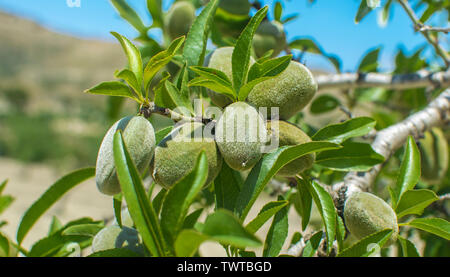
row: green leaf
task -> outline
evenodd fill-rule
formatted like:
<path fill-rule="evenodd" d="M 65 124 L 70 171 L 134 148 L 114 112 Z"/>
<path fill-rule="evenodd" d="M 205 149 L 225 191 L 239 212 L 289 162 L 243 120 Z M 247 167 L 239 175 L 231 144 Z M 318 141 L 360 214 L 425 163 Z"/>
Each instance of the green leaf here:
<path fill-rule="evenodd" d="M 360 63 L 358 67 L 358 72 L 367 73 L 372 72 L 376 72 L 378 67 L 378 63 L 379 53 L 381 49 L 380 47 L 377 47 L 366 54 Z"/>
<path fill-rule="evenodd" d="M 251 257 L 252 258 L 256 257 L 256 253 L 252 251 L 239 251 L 239 255 L 240 257 L 249 258 Z"/>
<path fill-rule="evenodd" d="M 155 137 L 156 145 L 158 145 L 162 140 L 165 137 L 172 131 L 173 127 L 174 126 L 169 126 L 160 130 L 155 133 Z"/>
<path fill-rule="evenodd" d="M 389 229 L 385 229 L 373 234 L 362 239 L 357 242 L 337 255 L 339 257 L 367 257 L 373 254 L 377 249 L 381 249 L 383 246 L 389 239 L 393 233 L 393 230 Z"/>
<path fill-rule="evenodd" d="M 157 215 L 159 215 L 163 204 L 163 202 L 167 194 L 167 190 L 164 188 L 163 187 L 153 199 L 152 203 L 154 207 L 154 209 Z"/>
<path fill-rule="evenodd" d="M 284 146 L 279 148 L 275 151 L 266 155 L 253 167 L 244 184 L 238 198 L 235 211 L 242 221 L 244 220 L 250 209 L 265 186 L 280 169 L 288 163 L 300 157 L 315 152 L 339 148 L 340 146 L 336 144 L 327 142 L 311 142 L 300 145 L 294 146 Z"/>
<path fill-rule="evenodd" d="M 282 209 L 287 206 L 289 202 L 285 200 L 280 200 L 282 201 L 275 201 L 267 203 L 260 211 L 258 214 L 251 222 L 247 224 L 246 228 L 249 232 L 254 234 L 255 233 L 273 216 Z"/>
<path fill-rule="evenodd" d="M 115 76 L 116 78 L 124 80 L 134 91 L 136 94 L 137 95 L 141 95 L 141 84 L 137 81 L 136 77 L 133 72 L 128 69 L 124 69 L 121 71 L 117 71 L 115 72 Z"/>
<path fill-rule="evenodd" d="M 338 124 L 333 124 L 325 127 L 319 130 L 312 138 L 315 141 L 329 141 L 335 143 L 341 143 L 350 138 L 363 136 L 370 132 L 375 126 L 377 122 L 373 119 L 368 117 L 357 117 Z"/>
<path fill-rule="evenodd" d="M 173 83 L 167 80 L 155 91 L 155 102 L 158 106 L 166 108 L 173 109 L 172 110 L 178 107 L 183 107 L 189 110 L 192 115 L 194 113 L 192 105 L 189 98 L 182 95 L 178 89 Z"/>
<path fill-rule="evenodd" d="M 283 14 L 283 8 L 281 3 L 277 1 L 275 4 L 274 13 L 274 19 L 277 21 L 281 22 L 282 12 Z"/>
<path fill-rule="evenodd" d="M 338 252 L 342 251 L 344 248 L 344 242 L 346 233 L 346 229 L 342 218 L 338 215 L 337 214 L 336 220 L 337 218 L 336 233 L 336 237 L 338 244 Z"/>
<path fill-rule="evenodd" d="M 216 209 L 226 209 L 232 211 L 234 211 L 235 206 L 237 198 L 240 192 L 243 181 L 241 176 L 239 172 L 232 169 L 225 163 L 223 163 L 221 170 L 218 175 L 214 182 L 214 191 L 216 199 Z"/>
<path fill-rule="evenodd" d="M 307 52 L 315 54 L 323 54 L 323 52 L 320 46 L 317 45 L 317 43 L 310 39 L 297 39 L 289 43 L 289 47 L 292 49 L 296 49 L 301 51 L 303 52 Z"/>
<path fill-rule="evenodd" d="M 217 211 L 209 215 L 206 220 L 203 229 L 203 233 L 211 237 L 215 240 L 223 244 L 230 245 L 241 248 L 250 247 L 257 247 L 261 245 L 261 242 L 254 235 L 249 232 L 243 227 L 241 222 L 230 212 L 226 210 L 217 210 Z"/>
<path fill-rule="evenodd" d="M 109 258 L 119 258 L 132 257 L 130 258 L 137 257 L 142 257 L 137 253 L 132 251 L 125 248 L 117 248 L 113 249 L 110 249 L 93 253 L 86 257 L 91 257 L 96 258 L 94 257 Z"/>
<path fill-rule="evenodd" d="M 173 244 L 179 232 L 182 227 L 189 208 L 207 180 L 208 172 L 208 163 L 206 154 L 203 150 L 197 159 L 195 167 L 191 172 L 178 182 L 168 191 L 163 204 L 161 214 L 161 227 L 164 235 L 167 241 L 170 245 Z"/>
<path fill-rule="evenodd" d="M 185 45 L 183 51 L 183 57 L 187 62 L 188 66 L 199 65 L 203 65 L 205 55 L 208 37 L 216 10 L 218 6 L 219 2 L 218 0 L 211 0 L 197 17 L 193 23 L 188 33 Z"/>
<path fill-rule="evenodd" d="M 0 195 L 1 195 L 7 184 L 9 180 L 7 179 L 1 183 L 0 186 Z"/>
<path fill-rule="evenodd" d="M 48 234 L 48 236 L 50 236 L 54 234 L 63 228 L 63 226 L 60 220 L 55 216 L 53 216 L 52 219 L 49 229 Z"/>
<path fill-rule="evenodd" d="M 290 22 L 297 19 L 300 16 L 297 14 L 293 14 L 295 15 L 291 15 L 284 18 L 281 22 L 281 23 L 286 24 L 289 22 Z"/>
<path fill-rule="evenodd" d="M 185 37 L 183 36 L 174 40 L 166 50 L 160 52 L 151 58 L 144 70 L 144 87 L 147 95 L 148 93 L 148 89 L 155 75 L 171 61 L 177 52 L 181 47 L 185 41 Z"/>
<path fill-rule="evenodd" d="M 249 76 L 248 81 L 245 85 L 243 85 L 238 94 L 239 96 L 239 101 L 244 101 L 255 86 L 280 74 L 288 67 L 292 59 L 292 54 L 287 56 L 279 57 L 280 58 L 271 59 L 262 63 L 263 64 L 256 63 L 252 66 L 249 72 Z"/>
<path fill-rule="evenodd" d="M 201 209 L 198 209 L 187 216 L 186 217 L 183 224 L 183 229 L 193 229 L 198 220 L 204 209 L 203 208 L 199 208 Z"/>
<path fill-rule="evenodd" d="M 248 80 L 249 82 L 262 77 L 271 77 L 276 76 L 283 72 L 290 64 L 292 59 L 292 55 L 288 55 L 277 58 L 270 59 L 262 62 L 258 61 L 257 63 L 253 64 L 249 71 Z"/>
<path fill-rule="evenodd" d="M 327 242 L 327 253 L 330 253 L 332 249 L 334 240 L 336 236 L 336 229 L 337 221 L 336 223 L 337 214 L 332 197 L 324 188 L 315 182 L 311 182 L 305 181 L 306 186 L 313 199 L 322 218 L 325 227 Z"/>
<path fill-rule="evenodd" d="M 417 250 L 415 246 L 411 241 L 400 236 L 398 236 L 398 241 L 401 247 L 401 256 L 404 257 L 420 257 L 420 255 Z"/>
<path fill-rule="evenodd" d="M 114 215 L 117 223 L 122 229 L 122 220 L 121 216 L 122 210 L 122 204 L 123 194 L 121 193 L 119 193 L 115 195 L 114 194 L 113 201 Z"/>
<path fill-rule="evenodd" d="M 310 112 L 313 114 L 319 114 L 328 112 L 333 110 L 338 107 L 341 104 L 339 100 L 335 97 L 331 95 L 327 94 L 323 94 L 314 99 L 310 107 Z"/>
<path fill-rule="evenodd" d="M 163 21 L 162 1 L 163 0 L 147 0 L 147 5 L 148 11 L 149 11 L 153 21 L 151 28 L 161 28 L 164 26 Z"/>
<path fill-rule="evenodd" d="M 142 34 L 146 34 L 148 28 L 144 25 L 142 21 L 136 12 L 129 6 L 125 0 L 111 0 L 111 2 L 117 10 L 118 11 L 120 16 L 127 21 L 138 31 Z"/>
<path fill-rule="evenodd" d="M 313 257 L 314 255 L 317 251 L 320 245 L 323 235 L 323 231 L 320 231 L 316 233 L 306 242 L 304 249 L 303 247 L 302 257 Z"/>
<path fill-rule="evenodd" d="M 118 120 L 120 115 L 121 115 L 121 110 L 123 106 L 125 98 L 121 97 L 110 96 L 107 100 L 106 115 L 109 122 L 114 122 Z M 135 99 L 134 99 L 134 100 L 138 101 Z"/>
<path fill-rule="evenodd" d="M 85 93 L 113 96 L 126 97 L 130 98 L 138 102 L 140 102 L 140 101 L 127 85 L 121 82 L 115 81 L 111 81 L 107 82 L 103 82 L 87 90 L 85 90 Z"/>
<path fill-rule="evenodd" d="M 0 196 L 0 214 L 2 213 L 13 203 L 14 199 L 13 197 L 9 195 L 4 195 L 6 196 Z"/>
<path fill-rule="evenodd" d="M 372 9 L 371 8 L 367 6 L 367 4 L 366 0 L 361 0 L 361 4 L 360 5 L 357 13 L 355 18 L 355 22 L 356 24 L 360 22 L 364 17 L 372 11 Z"/>
<path fill-rule="evenodd" d="M 391 5 L 393 1 L 394 0 L 387 0 L 385 6 L 383 8 L 381 16 L 381 21 L 383 26 L 385 26 L 389 18 L 389 14 Z M 425 22 L 423 21 L 421 20 L 421 22 Z"/>
<path fill-rule="evenodd" d="M 87 247 L 91 245 L 92 240 L 92 236 L 66 235 L 62 235 L 63 231 L 73 226 L 85 224 L 104 224 L 99 221 L 95 222 L 90 218 L 81 218 L 68 223 L 55 233 L 38 241 L 34 243 L 31 249 L 27 255 L 29 257 L 47 257 L 62 256 L 70 254 L 71 250 L 67 248 L 68 244 L 72 244 L 75 243 L 79 245 L 80 250 Z"/>
<path fill-rule="evenodd" d="M 190 229 L 186 229 L 181 231 L 177 238 L 175 242 L 175 251 L 177 257 L 191 257 L 195 254 L 202 243 L 210 239 L 210 237 L 195 230 Z"/>
<path fill-rule="evenodd" d="M 403 194 L 400 199 L 395 210 L 398 218 L 400 218 L 406 215 L 414 214 L 418 215 L 422 214 L 424 209 L 432 203 L 440 199 L 433 191 L 425 189 L 421 189 L 419 190 L 409 190 L 404 193 Z"/>
<path fill-rule="evenodd" d="M 17 241 L 20 245 L 26 235 L 33 226 L 42 215 L 58 200 L 67 192 L 77 185 L 90 178 L 95 175 L 95 168 L 86 168 L 77 170 L 66 175 L 54 183 L 49 189 L 44 192 L 39 199 L 30 206 L 24 214 L 19 225 L 17 233 Z"/>
<path fill-rule="evenodd" d="M 450 223 L 447 221 L 443 219 L 439 218 L 417 218 L 410 222 L 403 224 L 405 225 L 413 227 L 433 234 L 441 237 L 447 240 L 450 240 Z"/>
<path fill-rule="evenodd" d="M 251 19 L 248 24 L 242 32 L 237 41 L 232 55 L 232 67 L 233 83 L 235 91 L 239 91 L 247 78 L 248 71 L 249 69 L 251 52 L 253 37 L 259 25 L 267 13 L 268 7 L 266 6 L 258 11 Z"/>
<path fill-rule="evenodd" d="M 304 180 L 299 178 L 296 178 L 297 182 L 297 189 L 298 191 L 294 194 L 292 196 L 294 207 L 301 217 L 302 219 L 302 230 L 305 231 L 307 227 L 310 220 L 312 205 L 312 197 L 306 185 Z"/>
<path fill-rule="evenodd" d="M 159 221 L 151 203 L 148 199 L 145 192 L 140 175 L 137 171 L 135 166 L 126 148 L 120 131 L 115 133 L 113 145 L 114 155 L 114 160 L 116 165 L 116 169 L 123 195 L 126 201 L 131 217 L 145 244 L 148 249 L 153 256 L 164 256 L 164 243 L 162 240 L 163 236 L 159 225 Z"/>
<path fill-rule="evenodd" d="M 339 73 L 341 72 L 341 62 L 340 58 L 336 55 L 330 54 L 325 55 L 325 57 L 332 63 L 335 68 L 336 72 Z"/>
<path fill-rule="evenodd" d="M 115 36 L 122 46 L 126 55 L 128 59 L 128 69 L 132 71 L 136 77 L 137 83 L 141 85 L 143 78 L 143 65 L 141 56 L 140 52 L 137 47 L 126 38 L 123 36 L 115 32 L 111 32 L 112 35 Z"/>
<path fill-rule="evenodd" d="M 396 209 L 398 202 L 404 192 L 413 189 L 415 185 L 419 182 L 420 178 L 421 171 L 420 158 L 420 154 L 417 146 L 412 136 L 409 136 L 407 140 L 406 148 L 404 156 L 401 164 L 400 171 L 396 184 L 394 188 L 388 188 L 391 195 L 392 203 L 392 208 Z"/>
<path fill-rule="evenodd" d="M 230 92 L 233 93 L 233 89 L 231 81 L 229 79 L 225 73 L 219 70 L 212 68 L 197 66 L 192 66 L 189 68 L 200 76 L 213 81 L 221 85 L 221 86 L 229 88 Z"/>
<path fill-rule="evenodd" d="M 187 63 L 185 62 L 182 67 L 178 75 L 177 82 L 176 80 L 176 85 L 181 94 L 184 98 L 189 100 L 190 98 L 190 91 L 188 86 L 189 78 L 189 74 L 188 70 Z"/>
<path fill-rule="evenodd" d="M 288 235 L 288 230 L 289 226 L 288 221 L 288 214 L 289 208 L 285 206 L 275 214 L 275 215 L 270 228 L 267 234 L 264 246 L 263 255 L 265 257 L 274 257 L 278 256 L 281 250 Z M 282 201 L 283 197 L 279 195 L 278 201 Z"/>
<path fill-rule="evenodd" d="M 373 166 L 378 164 L 384 162 L 384 157 L 373 150 L 370 144 L 353 142 L 348 141 L 342 144 L 343 148 L 321 152 L 316 157 L 315 163 L 328 168 L 339 171 L 365 171 L 370 170 Z"/>
<path fill-rule="evenodd" d="M 10 244 L 8 238 L 6 237 L 0 232 L 0 255 L 3 255 L 0 257 L 8 257 L 9 255 Z"/>
<path fill-rule="evenodd" d="M 189 87 L 196 86 L 208 88 L 214 91 L 214 92 L 222 94 L 234 101 L 236 100 L 235 92 L 228 87 L 221 84 L 214 80 L 208 78 L 202 77 L 197 77 L 189 82 Z"/>
<path fill-rule="evenodd" d="M 62 231 L 62 235 L 70 235 L 89 236 L 95 236 L 100 230 L 104 228 L 104 226 L 103 222 L 99 222 L 101 223 L 85 224 L 75 225 L 65 229 Z"/>

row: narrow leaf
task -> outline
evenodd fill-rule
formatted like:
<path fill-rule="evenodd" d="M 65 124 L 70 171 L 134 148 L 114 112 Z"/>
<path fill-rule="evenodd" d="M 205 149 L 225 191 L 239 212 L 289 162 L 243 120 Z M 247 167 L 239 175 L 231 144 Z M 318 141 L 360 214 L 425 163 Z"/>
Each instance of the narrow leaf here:
<path fill-rule="evenodd" d="M 401 245 L 401 256 L 404 257 L 420 257 L 420 255 L 417 250 L 415 246 L 411 241 L 400 236 L 398 236 L 398 240 L 400 245 Z"/>
<path fill-rule="evenodd" d="M 111 32 L 112 35 L 115 36 L 122 46 L 127 56 L 128 60 L 128 68 L 135 74 L 137 81 L 137 83 L 141 84 L 143 79 L 143 65 L 141 56 L 140 52 L 137 48 L 133 43 L 123 36 L 115 32 Z"/>
<path fill-rule="evenodd" d="M 261 243 L 254 235 L 249 232 L 243 227 L 241 222 L 230 212 L 225 210 L 219 210 L 208 216 L 205 222 L 203 229 L 203 233 L 211 237 L 216 241 L 220 242 L 220 243 L 244 248 L 248 246 L 252 247 L 256 247 L 261 245 Z"/>
<path fill-rule="evenodd" d="M 332 249 L 334 240 L 336 236 L 337 214 L 332 197 L 324 188 L 315 182 L 305 182 L 310 193 L 315 203 L 322 218 L 325 227 L 327 240 L 327 253 L 330 253 Z"/>
<path fill-rule="evenodd" d="M 263 257 L 274 257 L 278 256 L 281 250 L 288 235 L 288 230 L 289 226 L 288 221 L 288 207 L 285 206 L 275 214 L 272 224 L 267 234 L 264 246 Z M 282 201 L 283 197 L 279 196 L 278 201 Z"/>
<path fill-rule="evenodd" d="M 337 257 L 367 257 L 375 253 L 374 251 L 381 249 L 385 243 L 389 240 L 393 232 L 394 231 L 390 229 L 386 229 L 373 234 L 364 238 L 338 254 Z"/>
<path fill-rule="evenodd" d="M 244 83 L 247 78 L 248 71 L 250 62 L 251 49 L 252 45 L 253 37 L 259 25 L 267 13 L 269 7 L 264 7 L 257 12 L 252 18 L 248 24 L 242 32 L 237 41 L 232 55 L 232 66 L 233 84 L 236 91 L 239 91 L 241 87 Z"/>
<path fill-rule="evenodd" d="M 447 240 L 450 240 L 450 223 L 447 221 L 443 219 L 439 218 L 417 218 L 412 221 L 405 224 L 406 225 L 425 231 L 441 237 Z"/>
<path fill-rule="evenodd" d="M 249 232 L 254 234 L 255 233 L 273 216 L 283 208 L 287 206 L 288 205 L 288 201 L 282 200 L 280 201 L 275 201 L 268 203 L 262 208 L 258 214 L 246 227 L 246 228 Z"/>
<path fill-rule="evenodd" d="M 418 190 L 409 190 L 404 193 L 401 197 L 395 210 L 398 218 L 400 218 L 406 215 L 414 214 L 419 215 L 423 214 L 423 210 L 431 204 L 439 199 L 433 191 L 424 189 Z"/>
<path fill-rule="evenodd" d="M 151 203 L 148 199 L 143 186 L 141 178 L 126 148 L 120 131 L 115 133 L 113 145 L 114 155 L 114 159 L 116 166 L 117 173 L 122 191 L 130 212 L 131 217 L 137 228 L 147 248 L 153 256 L 160 256 L 164 255 L 164 245 L 162 240 L 163 236 L 159 225 L 159 221 Z"/>
<path fill-rule="evenodd" d="M 144 88 L 148 94 L 148 88 L 156 74 L 170 62 L 183 44 L 185 40 L 184 35 L 174 40 L 170 45 L 167 50 L 162 51 L 152 57 L 145 68 L 144 73 Z"/>
<path fill-rule="evenodd" d="M 140 102 L 136 96 L 130 89 L 127 85 L 121 82 L 115 81 L 111 81 L 107 82 L 104 82 L 97 85 L 87 90 L 85 90 L 85 93 L 113 96 L 127 97 L 132 99 L 138 102 Z"/>
<path fill-rule="evenodd" d="M 225 163 L 223 163 L 222 168 L 214 182 L 214 191 L 216 199 L 216 209 L 225 209 L 233 211 L 235 207 L 237 198 L 240 192 L 241 186 L 243 182 L 242 178 L 239 172 L 236 171 L 231 168 Z"/>
<path fill-rule="evenodd" d="M 373 166 L 383 162 L 384 161 L 384 157 L 373 150 L 370 144 L 353 142 L 348 141 L 342 144 L 343 148 L 321 152 L 316 157 L 316 164 L 335 170 L 340 171 L 365 171 L 370 170 Z"/>
<path fill-rule="evenodd" d="M 193 23 L 188 33 L 185 45 L 183 51 L 183 57 L 187 62 L 188 66 L 199 65 L 203 65 L 206 49 L 208 38 L 215 12 L 218 6 L 219 2 L 218 0 L 211 0 L 197 17 Z"/>
<path fill-rule="evenodd" d="M 201 190 L 207 179 L 208 173 L 208 163 L 206 153 L 202 152 L 197 159 L 196 165 L 192 171 L 177 183 L 168 191 L 163 204 L 161 214 L 161 227 L 164 235 L 169 244 L 173 244 L 179 231 L 182 227 L 189 208 L 195 198 Z"/>
<path fill-rule="evenodd" d="M 396 209 L 398 202 L 404 192 L 413 189 L 415 185 L 419 182 L 420 178 L 421 171 L 420 158 L 420 154 L 417 146 L 412 136 L 409 136 L 407 140 L 406 148 L 404 156 L 401 164 L 400 171 L 395 187 L 390 190 L 391 194 L 393 208 Z"/>
<path fill-rule="evenodd" d="M 35 202 L 28 209 L 24 214 L 19 225 L 17 233 L 17 241 L 20 245 L 26 235 L 33 226 L 42 215 L 67 192 L 79 184 L 95 175 L 95 168 L 84 168 L 86 169 L 81 169 L 68 174 L 57 181 Z"/>
<path fill-rule="evenodd" d="M 313 140 L 318 141 L 329 141 L 335 143 L 341 143 L 350 138 L 363 136 L 367 134 L 375 127 L 376 123 L 374 119 L 366 117 L 358 117 L 346 121 L 342 123 L 329 125 L 319 130 L 312 138 Z"/>
<path fill-rule="evenodd" d="M 111 2 L 117 10 L 122 18 L 129 22 L 135 29 L 141 33 L 145 33 L 146 34 L 148 28 L 144 25 L 142 21 L 136 12 L 129 6 L 125 0 L 111 0 Z"/>
<path fill-rule="evenodd" d="M 294 146 L 285 146 L 281 147 L 275 151 L 264 156 L 253 168 L 247 178 L 243 186 L 237 201 L 236 212 L 243 221 L 256 200 L 256 199 L 273 176 L 285 165 L 293 160 L 308 154 L 315 152 L 339 148 L 340 146 L 333 143 L 325 142 L 311 142 L 300 145 Z"/>

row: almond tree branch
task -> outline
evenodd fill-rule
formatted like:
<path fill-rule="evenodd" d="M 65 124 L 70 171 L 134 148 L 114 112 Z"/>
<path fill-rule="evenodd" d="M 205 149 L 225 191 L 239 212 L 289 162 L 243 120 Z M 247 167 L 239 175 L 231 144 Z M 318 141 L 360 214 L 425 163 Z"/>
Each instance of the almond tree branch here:
<path fill-rule="evenodd" d="M 435 99 L 423 110 L 413 114 L 404 120 L 383 130 L 378 131 L 372 144 L 371 145 L 374 150 L 383 156 L 388 160 L 393 153 L 404 144 L 408 136 L 412 135 L 417 138 L 421 136 L 426 131 L 435 126 L 443 126 L 450 127 L 450 88 L 443 92 Z M 365 172 L 351 172 L 346 175 L 343 182 L 334 185 L 333 188 L 335 195 L 333 195 L 337 201 L 338 210 L 342 209 L 342 205 L 345 203 L 345 199 L 352 193 L 356 191 L 368 191 L 375 180 L 383 165 L 381 164 L 374 167 L 369 171 Z"/>
<path fill-rule="evenodd" d="M 407 0 L 397 0 L 403 8 L 413 22 L 415 26 L 415 29 L 419 31 L 434 48 L 436 52 L 444 61 L 447 68 L 450 67 L 450 56 L 447 51 L 440 46 L 438 41 L 437 38 L 433 37 L 426 29 L 422 29 L 424 26 L 424 24 L 420 22 L 419 18 L 416 16 L 413 10 L 410 6 Z"/>
<path fill-rule="evenodd" d="M 396 75 L 379 73 L 369 73 L 365 74 L 361 73 L 348 73 L 329 75 L 321 75 L 316 77 L 316 80 L 320 89 L 344 89 L 367 88 L 376 87 L 399 90 L 404 89 L 420 88 L 429 86 L 446 87 L 450 87 L 450 70 L 448 71 L 436 72 L 432 73 L 427 71 L 421 71 L 409 74 L 400 74 Z"/>
<path fill-rule="evenodd" d="M 157 105 L 153 102 L 152 102 L 147 106 L 141 106 L 140 111 L 140 113 L 145 116 L 144 117 L 148 118 L 154 113 L 166 116 L 171 118 L 174 122 L 183 121 L 200 122 L 206 124 L 210 123 L 211 122 L 215 122 L 215 120 L 209 118 L 197 117 L 192 117 L 181 114 L 172 110 L 168 108 L 164 108 Z"/>
<path fill-rule="evenodd" d="M 425 25 L 424 25 L 418 30 L 422 32 L 424 31 L 428 31 L 441 32 L 446 33 L 446 34 L 450 32 L 450 27 L 436 27 Z"/>

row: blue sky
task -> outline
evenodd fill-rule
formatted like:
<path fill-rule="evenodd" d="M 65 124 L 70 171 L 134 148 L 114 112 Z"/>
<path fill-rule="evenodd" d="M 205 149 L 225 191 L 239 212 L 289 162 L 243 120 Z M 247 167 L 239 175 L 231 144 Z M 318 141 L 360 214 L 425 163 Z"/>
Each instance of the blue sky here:
<path fill-rule="evenodd" d="M 315 4 L 309 4 L 307 0 L 291 0 L 284 3 L 285 14 L 299 13 L 300 17 L 295 21 L 287 25 L 288 39 L 299 37 L 313 37 L 322 47 L 326 52 L 338 55 L 342 61 L 344 71 L 354 71 L 364 53 L 370 48 L 382 46 L 381 67 L 387 70 L 391 69 L 393 60 L 398 47 L 403 47 L 408 53 L 423 45 L 425 41 L 420 34 L 414 33 L 410 20 L 399 6 L 395 5 L 389 24 L 383 29 L 377 23 L 377 13 L 373 12 L 359 24 L 354 24 L 354 19 L 360 0 L 317 0 Z M 113 40 L 109 32 L 113 30 L 132 38 L 136 33 L 133 28 L 120 18 L 108 0 L 81 0 L 81 7 L 69 8 L 66 0 L 0 0 L 0 10 L 15 14 L 35 21 L 51 30 L 83 38 L 107 40 Z M 307 55 L 306 60 L 307 66 L 332 70 L 332 66 L 324 59 L 313 55 Z M 145 0 L 129 0 L 130 4 L 137 9 L 145 24 L 151 23 L 151 19 L 146 11 Z M 445 22 L 437 18 L 432 21 L 445 26 Z M 263 1 L 272 8 L 274 0 Z M 165 8 L 169 6 L 171 1 L 165 1 Z"/>

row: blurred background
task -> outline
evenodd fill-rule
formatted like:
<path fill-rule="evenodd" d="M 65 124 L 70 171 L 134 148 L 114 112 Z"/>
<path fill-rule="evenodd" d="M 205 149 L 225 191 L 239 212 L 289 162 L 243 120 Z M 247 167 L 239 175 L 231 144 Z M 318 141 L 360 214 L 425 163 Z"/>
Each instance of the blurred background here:
<path fill-rule="evenodd" d="M 107 98 L 85 94 L 84 90 L 100 82 L 114 79 L 113 72 L 123 67 L 126 61 L 120 46 L 109 32 L 113 30 L 130 38 L 135 38 L 139 34 L 120 17 L 108 0 L 82 0 L 78 1 L 54 0 L 0 0 L 0 180 L 10 179 L 6 192 L 15 196 L 17 200 L 5 215 L 9 223 L 5 230 L 10 236 L 14 236 L 21 214 L 42 192 L 60 176 L 74 169 L 95 165 L 98 147 L 104 134 L 111 124 L 108 118 Z M 288 40 L 298 38 L 313 38 L 328 53 L 338 56 L 342 64 L 342 71 L 355 71 L 364 54 L 376 47 L 381 47 L 379 70 L 387 72 L 394 70 L 396 54 L 401 51 L 410 56 L 426 44 L 421 34 L 415 33 L 406 14 L 396 4 L 391 12 L 389 25 L 384 26 L 379 19 L 379 11 L 373 12 L 357 25 L 354 20 L 360 1 L 354 0 L 292 0 L 283 2 L 285 14 L 299 14 L 298 19 L 286 25 Z M 52 212 L 64 220 L 72 217 L 68 211 L 73 211 L 96 218 L 106 218 L 112 215 L 112 200 L 98 193 L 93 181 L 79 187 L 63 201 L 54 207 Z M 303 60 L 314 72 L 334 73 L 334 67 L 323 57 L 306 53 Z M 151 24 L 144 0 L 127 1 L 137 10 L 146 25 Z M 446 26 L 447 15 L 440 16 L 430 19 L 431 25 Z M 36 233 L 45 232 L 52 217 L 46 217 L 38 227 Z M 123 114 L 136 113 L 136 106 L 129 102 L 122 110 Z M 426 49 L 419 54 L 425 60 L 430 59 L 431 49 Z M 158 41 L 162 40 L 161 32 L 153 31 L 149 34 Z M 261 1 L 272 9 L 275 1 Z M 163 1 L 166 11 L 173 1 Z M 25 242 L 32 241 L 36 240 L 30 235 Z"/>

